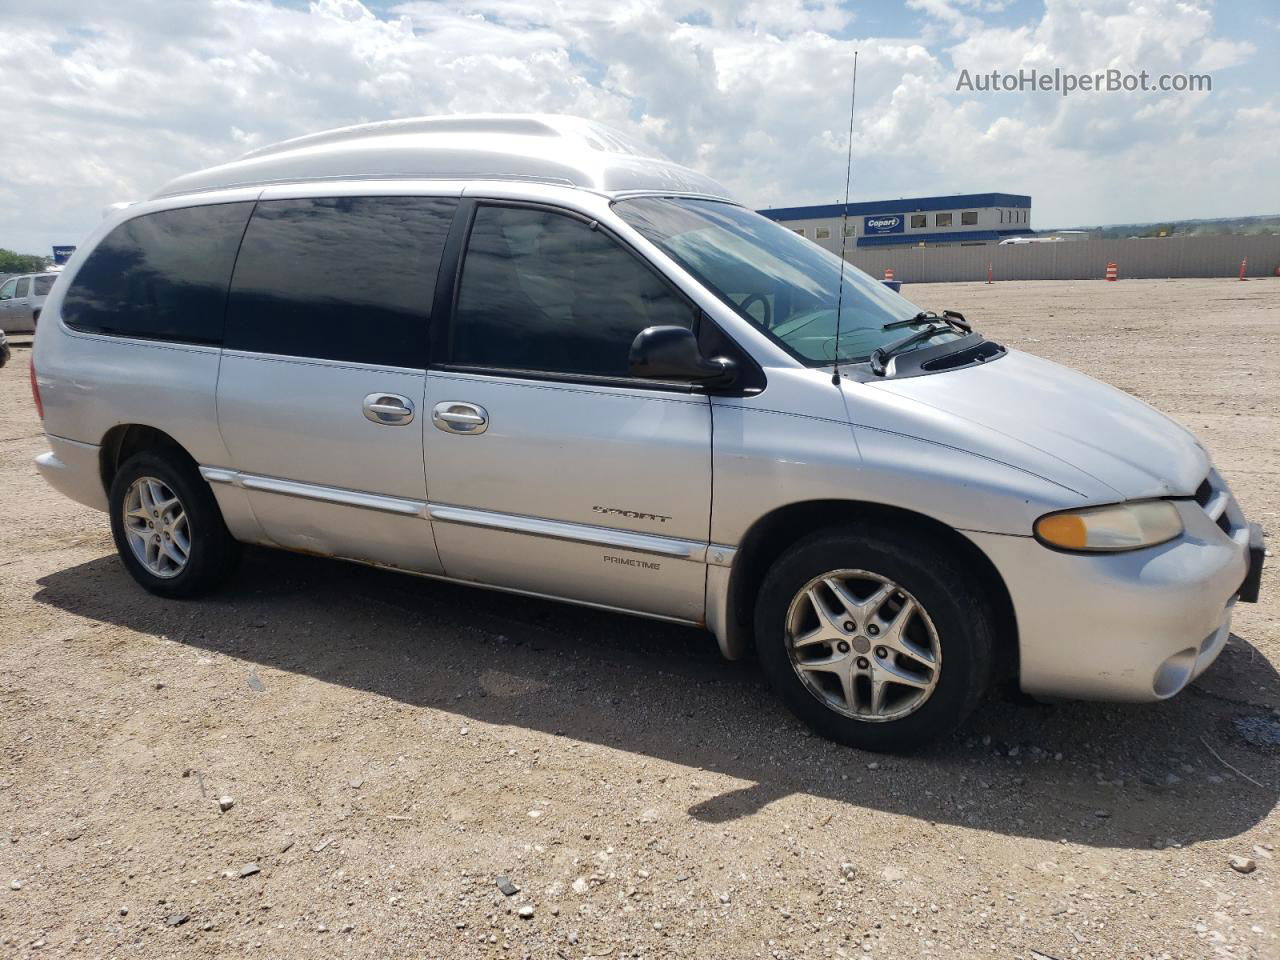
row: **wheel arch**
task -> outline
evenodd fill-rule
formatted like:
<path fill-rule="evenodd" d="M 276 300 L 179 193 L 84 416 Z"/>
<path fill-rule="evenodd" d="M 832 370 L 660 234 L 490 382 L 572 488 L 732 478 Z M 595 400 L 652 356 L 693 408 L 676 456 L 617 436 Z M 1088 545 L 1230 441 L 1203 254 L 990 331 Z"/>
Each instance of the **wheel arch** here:
<path fill-rule="evenodd" d="M 120 467 L 131 457 L 144 450 L 159 449 L 176 454 L 195 465 L 195 460 L 173 437 L 158 428 L 141 424 L 118 424 L 110 429 L 103 437 L 99 451 L 99 469 L 104 491 L 109 495 L 114 478 Z"/>
<path fill-rule="evenodd" d="M 1018 677 L 1018 635 L 1016 617 L 1008 588 L 994 564 L 977 545 L 949 525 L 927 515 L 899 507 L 863 501 L 837 500 L 812 500 L 781 506 L 758 519 L 746 532 L 739 544 L 730 573 L 726 598 L 725 637 L 719 637 L 723 651 L 732 658 L 739 658 L 752 648 L 754 609 L 760 587 L 770 567 L 790 546 L 813 533 L 847 522 L 870 521 L 914 531 L 946 550 L 974 573 L 991 600 L 995 617 L 995 646 L 996 682 Z"/>

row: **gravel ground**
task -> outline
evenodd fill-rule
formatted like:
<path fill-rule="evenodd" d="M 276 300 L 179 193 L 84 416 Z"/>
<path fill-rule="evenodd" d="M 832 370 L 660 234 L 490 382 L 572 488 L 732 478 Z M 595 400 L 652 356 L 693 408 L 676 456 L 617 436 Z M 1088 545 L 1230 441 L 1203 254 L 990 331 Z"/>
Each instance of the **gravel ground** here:
<path fill-rule="evenodd" d="M 770 695 L 753 663 L 722 663 L 711 638 L 698 632 L 299 556 L 252 551 L 230 588 L 200 603 L 165 602 L 134 587 L 113 555 L 105 518 L 47 490 L 30 463 L 45 446 L 28 395 L 25 348 L 0 373 L 0 479 L 9 515 L 0 542 L 0 956 L 121 957 L 856 957 L 1280 957 L 1279 747 L 1264 745 L 1280 715 L 1277 561 L 1264 576 L 1264 603 L 1240 607 L 1230 644 L 1214 669 L 1171 703 L 1043 706 L 995 698 L 956 736 L 915 757 L 875 757 L 812 738 Z M 991 337 L 1084 370 L 1149 400 L 1198 431 L 1252 519 L 1280 529 L 1280 280 L 930 284 L 905 291 L 923 306 L 959 308 Z"/>

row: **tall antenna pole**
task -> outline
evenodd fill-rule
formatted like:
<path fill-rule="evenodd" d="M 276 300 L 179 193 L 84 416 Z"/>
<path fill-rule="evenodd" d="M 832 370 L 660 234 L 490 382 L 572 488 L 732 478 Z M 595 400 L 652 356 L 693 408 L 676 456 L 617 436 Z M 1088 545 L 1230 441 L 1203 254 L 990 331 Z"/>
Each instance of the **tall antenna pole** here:
<path fill-rule="evenodd" d="M 848 140 L 844 204 L 842 210 L 839 288 L 836 315 L 836 324 L 834 350 L 834 367 L 832 381 L 833 385 L 840 386 L 840 365 L 839 342 L 842 319 L 843 275 L 845 268 L 845 257 L 847 242 L 847 228 L 852 162 L 852 144 L 854 117 L 854 111 L 856 103 L 856 86 L 858 51 L 855 50 L 853 70 Z"/>

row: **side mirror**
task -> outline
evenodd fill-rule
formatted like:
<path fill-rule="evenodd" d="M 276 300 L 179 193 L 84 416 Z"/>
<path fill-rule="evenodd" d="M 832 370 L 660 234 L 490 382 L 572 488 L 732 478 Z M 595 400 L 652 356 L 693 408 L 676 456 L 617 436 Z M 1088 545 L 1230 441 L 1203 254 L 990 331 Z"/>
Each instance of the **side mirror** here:
<path fill-rule="evenodd" d="M 632 376 L 649 379 L 697 382 L 723 386 L 733 381 L 736 372 L 734 362 L 726 358 L 709 359 L 703 356 L 692 331 L 682 326 L 650 326 L 641 331 L 633 341 L 629 355 L 629 371 Z"/>

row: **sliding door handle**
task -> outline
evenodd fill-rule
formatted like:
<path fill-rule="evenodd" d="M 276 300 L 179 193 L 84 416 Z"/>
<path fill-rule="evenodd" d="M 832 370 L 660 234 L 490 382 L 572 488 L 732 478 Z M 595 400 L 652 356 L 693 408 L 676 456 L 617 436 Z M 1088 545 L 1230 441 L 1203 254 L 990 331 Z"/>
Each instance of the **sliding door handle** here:
<path fill-rule="evenodd" d="M 412 401 L 406 397 L 390 394 L 375 393 L 365 396 L 362 407 L 365 417 L 375 423 L 382 425 L 406 425 L 414 420 L 414 409 Z"/>

